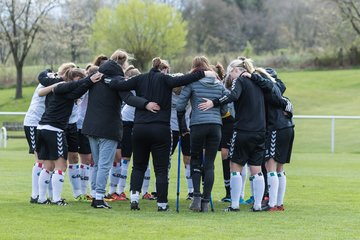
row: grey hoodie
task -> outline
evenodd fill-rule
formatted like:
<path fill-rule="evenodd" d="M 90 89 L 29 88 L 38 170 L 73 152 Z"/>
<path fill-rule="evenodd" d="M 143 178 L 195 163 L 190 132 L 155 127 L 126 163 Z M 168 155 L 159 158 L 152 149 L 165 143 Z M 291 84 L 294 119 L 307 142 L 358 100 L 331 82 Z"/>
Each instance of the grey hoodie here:
<path fill-rule="evenodd" d="M 202 111 L 198 109 L 198 105 L 203 102 L 204 102 L 203 98 L 207 98 L 211 100 L 215 98 L 219 98 L 225 94 L 225 89 L 219 80 L 213 77 L 205 77 L 198 81 L 190 84 L 186 86 L 182 89 L 181 93 L 177 102 L 176 109 L 179 112 L 184 111 L 188 101 L 190 99 L 192 110 L 190 121 L 190 126 L 204 124 L 217 124 L 222 125 L 221 115 L 224 115 L 227 111 L 227 105 L 223 105 L 222 107 L 215 107 L 210 109 L 206 111 Z"/>

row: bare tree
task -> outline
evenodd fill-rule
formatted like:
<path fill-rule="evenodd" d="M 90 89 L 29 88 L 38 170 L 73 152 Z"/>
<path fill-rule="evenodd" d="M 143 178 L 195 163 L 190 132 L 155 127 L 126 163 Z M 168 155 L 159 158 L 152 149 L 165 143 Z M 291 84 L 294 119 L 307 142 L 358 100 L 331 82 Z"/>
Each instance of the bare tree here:
<path fill-rule="evenodd" d="M 6 64 L 7 61 L 11 53 L 10 50 L 9 45 L 6 40 L 5 35 L 3 32 L 0 32 L 0 63 L 5 64 Z"/>
<path fill-rule="evenodd" d="M 360 4 L 358 0 L 334 0 L 337 4 L 342 14 L 345 19 L 349 20 L 353 28 L 356 32 L 356 33 L 360 35 Z"/>
<path fill-rule="evenodd" d="M 23 66 L 26 58 L 37 34 L 39 30 L 42 20 L 48 13 L 52 9 L 58 4 L 58 0 L 39 0 L 35 1 L 29 0 L 20 1 L 12 0 L 2 0 L 0 3 L 0 8 L 2 11 L 0 14 L 0 31 L 4 32 L 6 41 L 9 45 L 16 69 L 17 72 L 16 89 L 15 99 L 22 98 Z"/>

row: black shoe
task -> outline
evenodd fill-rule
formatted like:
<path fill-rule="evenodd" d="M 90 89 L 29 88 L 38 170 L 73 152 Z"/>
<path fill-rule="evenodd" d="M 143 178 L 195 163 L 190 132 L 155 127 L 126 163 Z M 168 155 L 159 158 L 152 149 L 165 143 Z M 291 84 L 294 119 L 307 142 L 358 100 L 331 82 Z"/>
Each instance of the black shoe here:
<path fill-rule="evenodd" d="M 254 209 L 254 207 L 252 207 L 251 206 L 250 211 L 254 212 L 258 212 L 267 211 L 270 209 L 270 206 L 268 205 L 264 206 L 263 206 L 259 209 Z"/>
<path fill-rule="evenodd" d="M 95 205 L 95 200 L 96 202 L 95 198 L 93 198 L 91 203 L 91 207 L 94 207 Z"/>
<path fill-rule="evenodd" d="M 186 198 L 186 200 L 193 200 L 193 193 L 191 192 L 190 194 L 189 192 Z"/>
<path fill-rule="evenodd" d="M 225 207 L 224 212 L 238 212 L 241 210 L 238 208 L 233 208 L 230 206 L 226 208 Z"/>
<path fill-rule="evenodd" d="M 38 200 L 39 196 L 35 197 L 37 198 L 33 198 L 31 197 L 29 202 L 32 204 L 34 204 L 38 203 Z"/>
<path fill-rule="evenodd" d="M 37 201 L 37 204 L 47 204 L 45 205 L 50 204 L 51 204 L 51 200 L 49 199 L 47 199 L 43 202 L 41 202 Z"/>
<path fill-rule="evenodd" d="M 140 210 L 138 203 L 139 202 L 134 201 L 132 202 L 131 203 L 130 210 Z"/>
<path fill-rule="evenodd" d="M 226 195 L 225 197 L 220 200 L 220 202 L 231 202 L 231 196 L 230 195 Z"/>
<path fill-rule="evenodd" d="M 165 208 L 158 206 L 158 212 L 164 212 L 169 211 L 169 207 L 167 204 Z"/>
<path fill-rule="evenodd" d="M 56 202 L 52 202 L 50 203 L 56 205 L 61 206 L 66 206 L 69 204 L 64 200 L 66 199 L 62 199 Z"/>
<path fill-rule="evenodd" d="M 109 209 L 113 208 L 109 205 L 102 199 L 103 200 L 95 200 L 95 201 L 93 205 L 94 208 L 101 208 L 105 209 Z"/>
<path fill-rule="evenodd" d="M 152 197 L 153 195 L 154 200 L 157 200 L 157 192 L 151 192 Z"/>

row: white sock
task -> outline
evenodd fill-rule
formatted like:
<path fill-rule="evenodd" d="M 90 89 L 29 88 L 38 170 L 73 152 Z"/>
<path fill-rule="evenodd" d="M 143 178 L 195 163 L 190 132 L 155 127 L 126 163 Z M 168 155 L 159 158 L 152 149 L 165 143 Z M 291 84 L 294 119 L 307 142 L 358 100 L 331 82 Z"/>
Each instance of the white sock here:
<path fill-rule="evenodd" d="M 278 172 L 277 177 L 278 175 L 279 184 L 278 191 L 277 202 L 277 206 L 279 206 L 283 205 L 284 199 L 286 188 L 286 175 L 284 171 L 280 172 Z"/>
<path fill-rule="evenodd" d="M 104 194 L 98 193 L 95 194 L 95 199 L 98 200 L 103 200 L 104 196 Z"/>
<path fill-rule="evenodd" d="M 254 191 L 253 196 L 254 194 L 254 209 L 257 210 L 261 209 L 261 205 L 265 187 L 264 178 L 262 173 L 261 172 L 257 174 L 253 176 L 252 175 L 253 181 L 253 185 Z"/>
<path fill-rule="evenodd" d="M 73 195 L 75 197 L 79 197 L 77 196 L 81 195 L 81 185 L 79 169 L 79 165 L 77 164 L 69 164 L 68 167 L 68 173 L 70 182 L 72 187 Z"/>
<path fill-rule="evenodd" d="M 47 188 L 48 193 L 48 197 L 49 199 L 53 199 L 53 191 L 52 182 L 51 184 L 52 180 L 53 172 L 50 172 L 50 183 L 48 185 L 48 190 Z"/>
<path fill-rule="evenodd" d="M 240 196 L 243 200 L 245 197 L 245 189 L 247 174 L 247 170 L 245 166 L 242 169 L 241 173 L 242 181 L 242 188 Z"/>
<path fill-rule="evenodd" d="M 251 194 L 253 195 L 251 195 L 253 198 L 254 194 L 254 188 L 253 179 L 250 175 L 249 179 L 250 183 Z"/>
<path fill-rule="evenodd" d="M 35 163 L 32 169 L 32 198 L 36 199 L 38 197 L 39 193 L 39 177 L 42 170 L 42 163 Z"/>
<path fill-rule="evenodd" d="M 45 169 L 41 169 L 43 170 L 40 172 L 38 184 L 39 184 L 39 197 L 38 201 L 40 202 L 44 202 L 46 199 L 46 194 L 48 187 L 48 186 L 50 183 L 50 179 L 51 175 L 50 172 Z"/>
<path fill-rule="evenodd" d="M 193 191 L 193 184 L 191 176 L 190 164 L 186 164 L 185 167 L 185 175 L 187 183 L 188 189 L 188 193 L 192 193 Z"/>
<path fill-rule="evenodd" d="M 278 192 L 279 184 L 279 180 L 277 175 L 276 172 L 268 172 L 267 175 L 268 186 L 269 196 L 269 206 L 271 207 L 275 207 L 277 203 Z"/>
<path fill-rule="evenodd" d="M 230 185 L 231 201 L 232 199 L 231 206 L 232 208 L 237 209 L 239 208 L 239 202 L 241 190 L 242 184 L 242 178 L 240 172 L 231 172 L 230 181 Z"/>
<path fill-rule="evenodd" d="M 86 193 L 87 195 L 87 188 L 89 183 L 90 171 L 90 166 L 85 164 L 81 164 L 80 167 L 80 171 L 81 189 L 81 194 L 85 195 Z"/>
<path fill-rule="evenodd" d="M 91 181 L 94 170 L 95 170 L 94 165 L 95 164 L 90 164 L 89 171 L 89 180 Z"/>
<path fill-rule="evenodd" d="M 157 203 L 157 206 L 162 208 L 165 209 L 167 207 L 168 203 Z"/>
<path fill-rule="evenodd" d="M 124 191 L 126 186 L 126 182 L 128 170 L 129 161 L 125 160 L 122 160 L 120 177 L 119 186 L 119 193 L 125 192 Z"/>
<path fill-rule="evenodd" d="M 146 171 L 145 171 L 142 187 L 142 191 L 141 189 L 142 195 L 143 195 L 147 193 L 149 188 L 150 180 L 150 164 L 148 164 L 148 167 Z"/>
<path fill-rule="evenodd" d="M 64 182 L 64 173 L 60 170 L 55 170 L 55 171 L 52 177 L 53 195 L 53 202 L 57 202 L 61 200 L 61 195 Z"/>
<path fill-rule="evenodd" d="M 136 201 L 134 202 L 139 202 L 139 192 L 137 191 L 136 190 L 134 194 L 133 191 L 130 191 L 130 201 L 132 202 Z"/>
<path fill-rule="evenodd" d="M 110 195 L 116 192 L 117 187 L 119 183 L 121 174 L 121 163 L 113 163 L 113 166 L 110 171 L 110 176 L 109 193 Z"/>

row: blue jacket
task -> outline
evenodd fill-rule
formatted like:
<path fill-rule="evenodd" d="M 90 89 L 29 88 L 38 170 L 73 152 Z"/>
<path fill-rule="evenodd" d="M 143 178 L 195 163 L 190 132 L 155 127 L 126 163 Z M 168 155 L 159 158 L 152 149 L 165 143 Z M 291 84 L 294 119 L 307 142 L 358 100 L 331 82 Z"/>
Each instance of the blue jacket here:
<path fill-rule="evenodd" d="M 222 121 L 221 116 L 227 112 L 227 105 L 223 105 L 222 107 L 215 107 L 210 109 L 206 111 L 202 111 L 198 109 L 198 105 L 204 101 L 203 98 L 207 98 L 211 100 L 215 98 L 219 98 L 225 94 L 225 88 L 218 79 L 206 77 L 198 81 L 193 83 L 189 84 L 183 88 L 179 97 L 176 108 L 178 112 L 184 111 L 188 101 L 190 99 L 192 110 L 190 121 L 190 126 L 204 124 L 217 124 L 222 125 Z"/>

